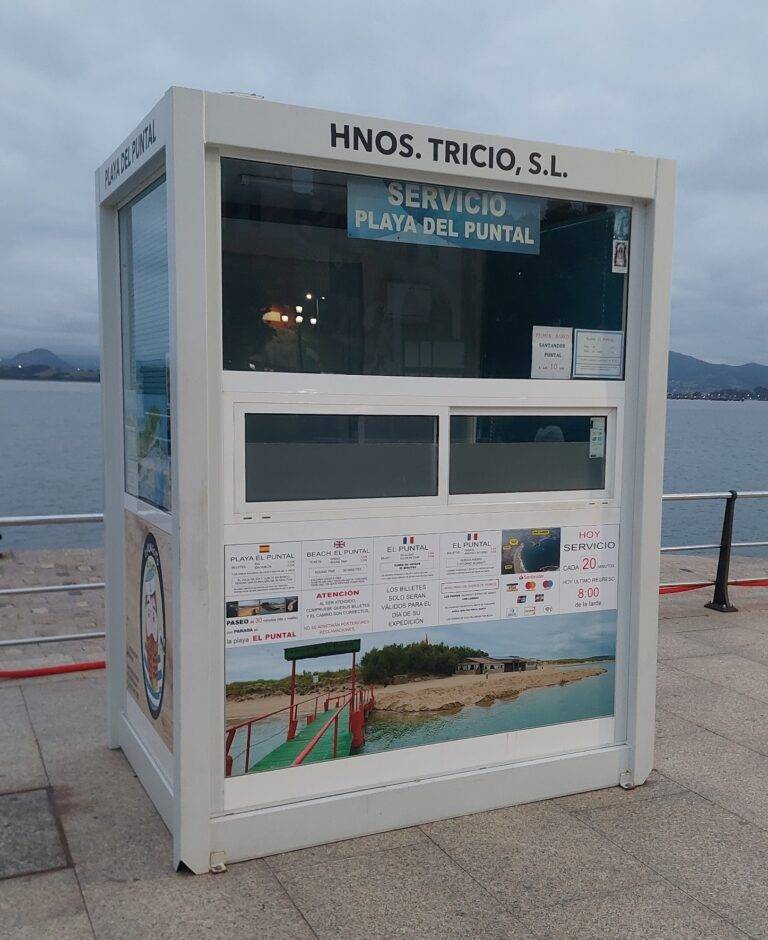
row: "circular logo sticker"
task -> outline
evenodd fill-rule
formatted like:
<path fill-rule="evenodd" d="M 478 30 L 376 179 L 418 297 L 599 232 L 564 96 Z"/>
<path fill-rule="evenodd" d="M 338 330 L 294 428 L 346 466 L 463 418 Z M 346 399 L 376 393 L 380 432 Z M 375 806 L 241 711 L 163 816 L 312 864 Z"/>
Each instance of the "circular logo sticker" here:
<path fill-rule="evenodd" d="M 167 645 L 166 634 L 164 594 L 160 557 L 155 537 L 151 533 L 146 536 L 143 550 L 140 591 L 140 637 L 144 686 L 149 710 L 153 719 L 157 719 L 161 711 L 165 684 L 166 652 Z"/>

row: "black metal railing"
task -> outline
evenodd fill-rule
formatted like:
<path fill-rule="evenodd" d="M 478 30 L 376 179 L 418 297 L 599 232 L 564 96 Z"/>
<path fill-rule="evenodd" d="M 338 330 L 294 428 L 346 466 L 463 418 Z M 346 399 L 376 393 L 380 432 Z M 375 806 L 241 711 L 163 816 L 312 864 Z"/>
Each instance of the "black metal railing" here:
<path fill-rule="evenodd" d="M 665 553 L 684 551 L 719 550 L 716 576 L 714 582 L 682 582 L 662 584 L 659 589 L 685 588 L 710 584 L 715 588 L 713 598 L 704 606 L 722 613 L 736 612 L 737 608 L 730 602 L 729 592 L 731 555 L 733 548 L 749 548 L 768 547 L 768 540 L 733 542 L 733 533 L 735 509 L 737 499 L 768 499 L 768 491 L 741 491 L 731 490 L 726 492 L 664 494 L 662 498 L 663 502 L 705 500 L 724 500 L 725 504 L 720 541 L 716 543 L 676 546 L 663 546 L 660 552 Z M 739 586 L 761 586 L 766 579 L 762 578 L 738 579 Z"/>

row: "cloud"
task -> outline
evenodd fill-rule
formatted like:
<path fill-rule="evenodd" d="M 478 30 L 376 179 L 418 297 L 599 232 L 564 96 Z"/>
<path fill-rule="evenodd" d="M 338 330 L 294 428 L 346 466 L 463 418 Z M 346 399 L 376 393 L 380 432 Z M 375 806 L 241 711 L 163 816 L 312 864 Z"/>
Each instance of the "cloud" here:
<path fill-rule="evenodd" d="M 97 346 L 93 170 L 172 83 L 216 90 L 253 91 L 281 101 L 604 149 L 623 148 L 679 160 L 679 176 L 673 296 L 672 348 L 721 361 L 768 360 L 768 331 L 765 327 L 768 235 L 759 209 L 765 198 L 764 169 L 768 155 L 768 124 L 762 119 L 768 66 L 763 49 L 768 10 L 762 0 L 747 0 L 734 7 L 711 2 L 620 4 L 601 0 L 536 4 L 491 0 L 470 7 L 455 0 L 377 4 L 330 0 L 322 4 L 252 0 L 185 3 L 183 16 L 176 5 L 136 0 L 131 4 L 20 2 L 5 4 L 0 17 L 0 247 L 0 351 L 45 344 L 66 352 Z"/>

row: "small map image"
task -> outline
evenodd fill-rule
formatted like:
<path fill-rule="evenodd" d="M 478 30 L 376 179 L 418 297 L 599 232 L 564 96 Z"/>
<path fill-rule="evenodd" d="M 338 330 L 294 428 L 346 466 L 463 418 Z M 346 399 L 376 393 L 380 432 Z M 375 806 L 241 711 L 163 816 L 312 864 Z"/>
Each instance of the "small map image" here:
<path fill-rule="evenodd" d="M 502 551 L 501 574 L 512 574 L 533 573 L 560 570 L 560 528 L 536 528 L 521 530 L 503 530 L 502 535 Z"/>

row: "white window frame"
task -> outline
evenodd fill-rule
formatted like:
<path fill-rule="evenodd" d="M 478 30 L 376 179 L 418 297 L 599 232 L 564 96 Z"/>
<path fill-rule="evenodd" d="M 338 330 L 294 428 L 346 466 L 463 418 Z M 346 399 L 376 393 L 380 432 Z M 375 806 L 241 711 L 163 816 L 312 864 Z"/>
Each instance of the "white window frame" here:
<path fill-rule="evenodd" d="M 162 180 L 166 186 L 166 211 L 168 214 L 169 183 L 166 164 L 164 159 L 163 163 L 148 175 L 139 174 L 139 179 L 114 206 L 114 218 L 116 242 L 118 276 L 117 281 L 121 360 L 120 365 L 120 390 L 122 405 L 122 415 L 121 432 L 123 436 L 122 458 L 123 466 L 122 484 L 124 509 L 138 515 L 170 534 L 172 530 L 173 508 L 173 475 L 171 458 L 171 506 L 167 508 L 160 507 L 135 494 L 130 493 L 127 488 L 127 469 L 125 465 L 125 392 L 123 360 L 124 352 L 124 319 L 126 312 L 123 306 L 122 273 L 122 260 L 119 225 L 120 213 L 134 203 L 138 202 L 144 193 L 153 188 Z M 169 272 L 169 308 L 170 303 L 171 276 L 170 267 L 171 262 L 170 247 L 170 223 L 167 218 L 166 249 L 167 261 Z M 170 308 L 169 311 L 169 373 L 173 366 L 173 332 Z M 169 404 L 173 416 L 173 383 L 171 380 L 169 391 Z M 169 427 L 171 455 L 173 451 L 173 418 Z"/>
<path fill-rule="evenodd" d="M 271 512 L 275 514 L 281 512 L 323 510 L 338 510 L 343 513 L 362 508 L 370 508 L 402 506 L 415 509 L 425 506 L 444 505 L 443 481 L 440 474 L 442 439 L 441 409 L 421 407 L 410 408 L 381 405 L 320 405 L 302 406 L 294 404 L 277 405 L 251 404 L 239 402 L 234 404 L 233 456 L 234 464 L 232 468 L 234 480 L 235 500 L 235 511 L 243 515 Z M 345 499 L 250 501 L 246 499 L 245 467 L 246 463 L 245 438 L 245 417 L 249 414 L 275 414 L 283 414 L 428 416 L 437 418 L 438 439 L 436 451 L 436 465 L 437 491 L 434 496 L 373 497 Z"/>
<path fill-rule="evenodd" d="M 618 503 L 620 496 L 620 475 L 616 471 L 617 452 L 616 441 L 617 427 L 621 425 L 619 408 L 596 407 L 586 408 L 552 407 L 505 408 L 476 408 L 458 407 L 451 409 L 449 417 L 462 415 L 474 417 L 499 416 L 572 417 L 576 416 L 593 417 L 606 417 L 605 485 L 598 489 L 511 491 L 497 493 L 451 494 L 448 486 L 448 505 L 470 505 L 489 502 L 500 503 L 570 502 L 579 503 L 600 501 L 605 505 Z"/>

